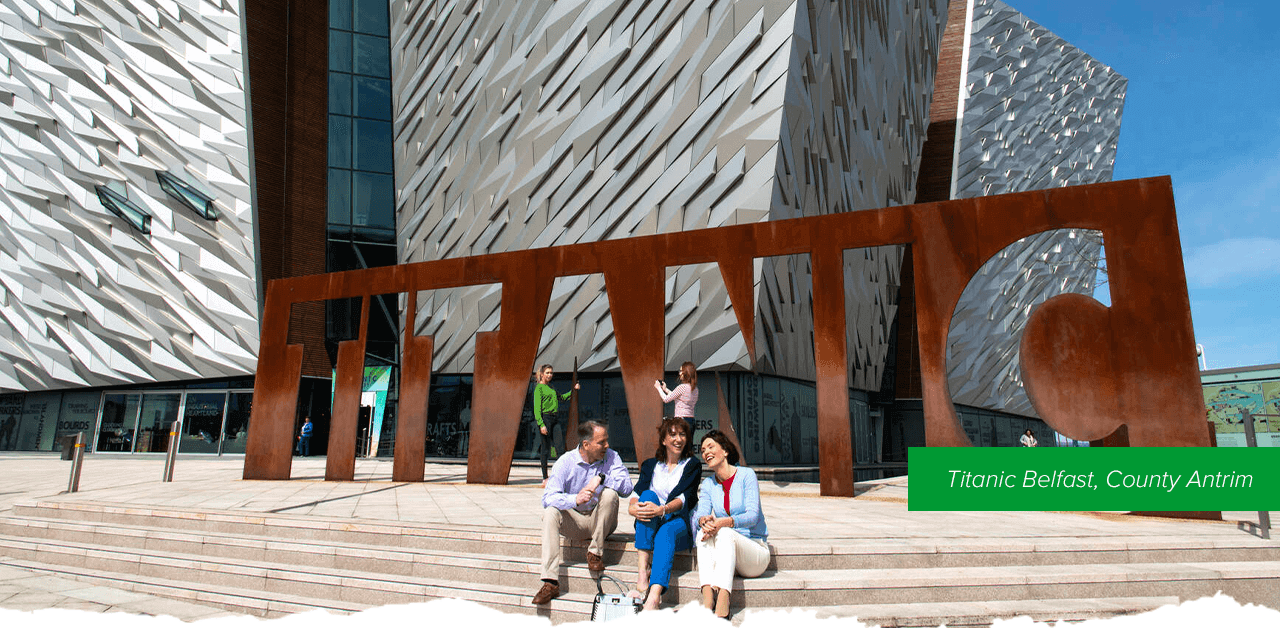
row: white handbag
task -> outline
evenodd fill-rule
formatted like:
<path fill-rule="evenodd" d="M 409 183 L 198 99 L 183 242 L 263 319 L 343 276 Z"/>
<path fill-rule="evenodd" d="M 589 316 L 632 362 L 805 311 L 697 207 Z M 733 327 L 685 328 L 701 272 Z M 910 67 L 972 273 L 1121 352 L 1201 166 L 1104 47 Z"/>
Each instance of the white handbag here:
<path fill-rule="evenodd" d="M 639 600 L 627 595 L 624 586 L 611 576 L 601 574 L 601 578 L 607 578 L 615 583 L 622 594 L 604 594 L 600 579 L 596 581 L 598 592 L 594 599 L 591 617 L 592 621 L 599 622 L 605 622 L 615 619 L 637 615 L 642 610 L 642 604 Z"/>

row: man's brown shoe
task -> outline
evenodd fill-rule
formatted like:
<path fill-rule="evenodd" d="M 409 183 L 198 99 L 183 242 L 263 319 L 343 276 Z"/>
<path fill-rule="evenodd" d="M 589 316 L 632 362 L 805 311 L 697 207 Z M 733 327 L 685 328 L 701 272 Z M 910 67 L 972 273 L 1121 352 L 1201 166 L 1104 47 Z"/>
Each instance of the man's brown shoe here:
<path fill-rule="evenodd" d="M 589 552 L 587 554 L 587 566 L 590 571 L 595 572 L 601 572 L 605 570 L 605 564 L 602 557 L 593 553 Z"/>
<path fill-rule="evenodd" d="M 544 582 L 540 590 L 534 596 L 532 602 L 535 605 L 545 605 L 555 598 L 559 597 L 561 593 L 557 583 L 553 582 Z"/>

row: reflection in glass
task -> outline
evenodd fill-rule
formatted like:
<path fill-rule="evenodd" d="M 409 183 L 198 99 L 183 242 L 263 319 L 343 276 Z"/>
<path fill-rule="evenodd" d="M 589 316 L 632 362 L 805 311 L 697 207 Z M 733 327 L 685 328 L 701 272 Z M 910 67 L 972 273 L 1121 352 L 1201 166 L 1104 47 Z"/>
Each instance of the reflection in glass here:
<path fill-rule="evenodd" d="M 390 57 L 389 38 L 357 34 L 354 36 L 354 72 L 360 74 L 384 78 L 390 78 Z M 339 70 L 343 69 L 333 64 L 331 55 L 330 70 Z"/>
<path fill-rule="evenodd" d="M 329 224 L 351 225 L 351 171 L 330 168 L 328 179 L 328 220 Z"/>
<path fill-rule="evenodd" d="M 55 444 L 60 444 L 63 437 L 70 436 L 74 438 L 77 433 L 84 433 L 85 445 L 86 449 L 92 448 L 94 424 L 98 414 L 98 405 L 102 395 L 98 392 L 73 391 L 63 394 L 60 413 L 57 417 L 56 430 L 54 437 Z"/>
<path fill-rule="evenodd" d="M 329 74 L 329 113 L 333 114 L 352 115 L 352 75 L 334 72 Z"/>
<path fill-rule="evenodd" d="M 352 68 L 352 34 L 344 32 L 331 30 L 329 45 L 329 69 L 334 71 L 351 72 Z"/>
<path fill-rule="evenodd" d="M 358 76 L 354 78 L 355 88 L 355 115 L 359 117 L 386 120 L 391 120 L 391 107 L 390 80 Z"/>
<path fill-rule="evenodd" d="M 426 456 L 462 457 L 466 455 L 469 439 L 471 408 L 472 378 L 468 376 L 438 376 L 432 384 L 429 394 L 427 431 L 425 445 Z"/>
<path fill-rule="evenodd" d="M 384 35 L 389 34 L 389 3 L 385 0 L 355 0 L 355 13 L 354 30 L 365 33 Z"/>
<path fill-rule="evenodd" d="M 251 410 L 253 393 L 249 392 L 231 392 L 228 397 L 222 448 L 222 453 L 244 453 Z"/>
<path fill-rule="evenodd" d="M 181 400 L 181 393 L 149 393 L 143 395 L 134 448 L 134 452 L 167 452 L 169 432 L 172 425 L 178 418 L 178 412 Z"/>
<path fill-rule="evenodd" d="M 188 393 L 183 413 L 182 435 L 178 451 L 185 453 L 218 453 L 218 438 L 221 430 L 226 393 Z"/>
<path fill-rule="evenodd" d="M 351 30 L 352 26 L 352 21 L 351 0 L 329 0 L 330 20 L 330 27 L 338 29 Z"/>
<path fill-rule="evenodd" d="M 355 169 L 385 173 L 392 173 L 392 132 L 391 123 L 387 122 L 362 119 L 355 119 L 355 135 L 357 148 L 355 152 L 353 165 Z M 340 166 L 333 159 L 333 154 L 331 149 L 330 166 Z"/>
<path fill-rule="evenodd" d="M 139 408 L 140 394 L 106 394 L 103 406 L 102 418 L 97 440 L 96 452 L 127 452 L 132 450 Z"/>
<path fill-rule="evenodd" d="M 351 168 L 351 118 L 331 115 L 329 119 L 329 142 L 328 157 L 330 166 L 346 168 Z"/>
<path fill-rule="evenodd" d="M 354 217 L 356 225 L 394 229 L 394 182 L 390 175 L 361 172 L 354 172 Z"/>

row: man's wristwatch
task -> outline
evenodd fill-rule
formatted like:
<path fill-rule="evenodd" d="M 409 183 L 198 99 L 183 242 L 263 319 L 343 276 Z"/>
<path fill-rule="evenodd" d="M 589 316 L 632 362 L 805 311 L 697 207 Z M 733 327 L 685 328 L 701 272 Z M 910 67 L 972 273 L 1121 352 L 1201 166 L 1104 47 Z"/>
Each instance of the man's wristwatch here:
<path fill-rule="evenodd" d="M 599 486 L 603 486 L 606 478 L 606 474 L 600 472 L 597 476 L 599 480 Z"/>

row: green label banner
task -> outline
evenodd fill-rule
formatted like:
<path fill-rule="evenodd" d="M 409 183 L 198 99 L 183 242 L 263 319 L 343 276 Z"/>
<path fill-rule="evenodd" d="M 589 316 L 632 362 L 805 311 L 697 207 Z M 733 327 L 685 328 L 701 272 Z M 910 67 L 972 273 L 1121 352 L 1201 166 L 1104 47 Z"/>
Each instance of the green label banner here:
<path fill-rule="evenodd" d="M 1145 448 L 1131 447 L 1097 448 L 1056 447 L 1048 448 L 919 448 L 909 448 L 908 487 L 908 509 L 914 511 L 1245 511 L 1280 510 L 1280 448 Z"/>

